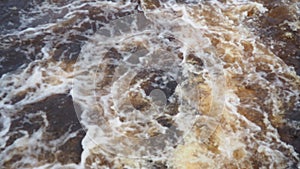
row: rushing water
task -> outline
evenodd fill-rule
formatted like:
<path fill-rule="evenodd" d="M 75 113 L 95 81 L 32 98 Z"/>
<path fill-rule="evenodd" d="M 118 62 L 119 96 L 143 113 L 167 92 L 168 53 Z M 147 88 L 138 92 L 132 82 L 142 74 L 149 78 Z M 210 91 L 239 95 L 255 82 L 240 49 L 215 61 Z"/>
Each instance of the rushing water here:
<path fill-rule="evenodd" d="M 0 168 L 75 168 L 142 168 L 203 169 L 213 168 L 243 169 L 258 168 L 295 169 L 300 167 L 300 77 L 300 4 L 297 0 L 267 1 L 229 0 L 212 1 L 180 0 L 74 1 L 1 1 L 0 5 L 2 9 L 0 19 L 0 160 Z"/>

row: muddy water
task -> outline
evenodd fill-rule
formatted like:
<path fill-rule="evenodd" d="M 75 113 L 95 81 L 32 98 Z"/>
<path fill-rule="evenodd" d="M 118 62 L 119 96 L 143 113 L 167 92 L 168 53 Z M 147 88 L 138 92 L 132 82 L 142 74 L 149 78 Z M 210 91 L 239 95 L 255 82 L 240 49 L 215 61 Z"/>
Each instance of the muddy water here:
<path fill-rule="evenodd" d="M 299 55 L 300 44 L 299 1 L 206 1 L 180 0 L 108 1 L 58 1 L 0 1 L 1 10 L 0 43 L 0 150 L 0 168 L 172 168 L 176 169 L 193 168 L 242 168 L 298 168 L 300 164 L 300 127 L 300 102 Z"/>

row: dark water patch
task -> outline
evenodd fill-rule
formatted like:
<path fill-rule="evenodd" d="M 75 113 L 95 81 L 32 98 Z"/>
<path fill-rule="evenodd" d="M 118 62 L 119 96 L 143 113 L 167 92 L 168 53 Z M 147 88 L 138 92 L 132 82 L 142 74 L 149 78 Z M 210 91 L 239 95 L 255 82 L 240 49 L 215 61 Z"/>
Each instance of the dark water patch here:
<path fill-rule="evenodd" d="M 300 130 L 298 130 L 294 128 L 287 126 L 283 126 L 285 127 L 282 127 L 278 129 L 279 135 L 280 135 L 282 140 L 287 143 L 293 146 L 295 150 L 299 155 L 300 151 Z"/>
<path fill-rule="evenodd" d="M 151 91 L 158 89 L 162 91 L 163 91 L 167 98 L 171 97 L 174 93 L 177 86 L 177 82 L 176 81 L 173 77 L 168 75 L 162 70 L 158 70 L 152 69 L 154 70 L 149 70 L 145 69 L 137 73 L 137 75 L 131 80 L 130 85 L 132 86 L 137 83 L 137 82 L 142 81 L 141 86 L 141 88 L 145 91 L 146 95 L 150 95 Z M 164 75 L 166 77 L 166 81 L 163 80 Z"/>
<path fill-rule="evenodd" d="M 57 156 L 56 160 L 64 164 L 69 163 L 79 163 L 80 161 L 81 153 L 83 150 L 81 146 L 81 141 L 85 134 L 77 117 L 76 113 L 74 109 L 72 99 L 70 95 L 64 94 L 56 94 L 58 95 L 53 95 L 43 100 L 33 104 L 27 105 L 21 110 L 15 113 L 8 134 L 9 138 L 4 149 L 13 144 L 18 139 L 24 135 L 24 130 L 28 133 L 30 137 L 38 130 L 40 129 L 44 130 L 41 140 L 35 140 L 41 144 L 47 144 L 49 149 L 46 150 L 42 147 L 37 146 L 36 154 L 39 158 L 44 157 L 46 158 L 39 161 L 44 161 L 48 162 L 52 161 L 48 154 L 52 154 Z M 65 134 L 69 135 L 74 132 L 78 133 L 74 137 L 68 138 L 63 139 Z M 8 166 L 16 161 L 12 159 L 4 164 Z M 48 123 L 47 125 L 45 121 L 42 113 L 38 112 L 45 112 Z M 49 142 L 53 141 L 56 140 L 55 146 L 49 143 Z M 21 150 L 19 153 L 25 157 L 27 156 Z M 30 149 L 33 147 L 25 147 L 25 149 Z M 34 145 L 28 145 L 31 146 L 36 146 Z"/>
<path fill-rule="evenodd" d="M 53 59 L 57 61 L 61 60 L 70 63 L 68 62 L 75 61 L 78 57 L 80 53 L 81 49 L 81 48 L 83 44 L 82 42 L 74 42 L 70 43 L 67 43 L 59 44 L 55 47 L 54 56 L 53 54 Z"/>
<path fill-rule="evenodd" d="M 293 29 L 287 22 L 295 22 L 300 20 L 299 14 L 296 10 L 294 1 L 290 1 L 287 3 L 277 0 L 275 1 L 260 1 L 268 10 L 262 16 L 253 15 L 252 18 L 256 22 L 251 22 L 250 27 L 254 28 L 255 34 L 259 36 L 261 40 L 275 55 L 279 57 L 288 65 L 294 67 L 297 75 L 300 75 L 300 34 L 299 29 Z M 298 129 L 291 127 L 286 124 L 284 124 L 277 127 L 280 137 L 283 141 L 293 146 L 298 154 L 300 152 L 300 138 L 299 136 L 300 132 Z M 287 119 L 289 121 L 300 121 L 299 116 L 300 114 L 299 107 L 291 105 L 293 101 L 288 101 L 289 105 L 284 105 L 283 110 L 285 113 L 283 118 Z M 271 77 L 267 77 L 268 81 L 273 79 Z"/>
<path fill-rule="evenodd" d="M 21 26 L 20 19 L 20 12 L 23 10 L 29 10 L 29 8 L 31 8 L 33 4 L 33 0 L 21 0 L 23 1 L 17 0 L 4 0 L 0 1 L 0 34 L 4 34 L 10 32 L 15 29 L 19 28 L 20 24 Z"/>
<path fill-rule="evenodd" d="M 61 163 L 63 164 L 74 163 L 80 163 L 81 159 L 81 154 L 83 150 L 81 143 L 81 142 L 85 135 L 85 132 L 82 130 L 80 130 L 76 137 L 71 138 L 64 144 L 60 146 L 59 146 L 58 150 L 59 152 L 57 156 L 57 160 Z"/>
<path fill-rule="evenodd" d="M 6 36 L 0 37 L 0 68 L 1 66 L 0 73 L 0 77 L 4 74 L 10 72 L 12 72 L 19 69 L 20 67 L 25 68 L 27 64 L 34 60 L 42 58 L 43 54 L 42 56 L 41 50 L 42 48 L 45 44 L 43 41 L 45 35 L 38 35 L 33 38 L 29 39 L 24 39 L 24 35 L 18 36 L 12 35 L 10 36 Z"/>
<path fill-rule="evenodd" d="M 152 169 L 167 169 L 168 167 L 166 163 L 161 161 L 154 161 L 150 160 L 148 161 L 149 165 L 149 168 Z"/>
<path fill-rule="evenodd" d="M 276 55 L 282 59 L 286 64 L 295 68 L 297 75 L 300 75 L 300 34 L 299 29 L 292 29 L 288 22 L 295 22 L 300 20 L 300 16 L 295 6 L 295 2 L 292 1 L 288 3 L 280 2 L 282 1 L 257 1 L 264 5 L 268 10 L 264 14 L 260 16 L 254 15 L 250 18 L 256 22 L 251 22 L 251 27 L 255 28 L 255 33 L 260 37 L 262 42 L 267 46 L 269 46 L 270 50 Z"/>
<path fill-rule="evenodd" d="M 42 102 L 35 105 L 31 108 L 38 109 L 45 111 L 47 115 L 47 120 L 49 121 L 49 125 L 46 129 L 46 132 L 49 133 L 48 138 L 57 138 L 62 135 L 65 134 L 66 131 L 70 130 L 70 132 L 72 132 L 81 129 L 81 126 L 79 122 L 75 111 L 73 105 L 72 97 L 64 94 L 60 94 L 62 95 L 53 95 L 48 98 Z"/>
<path fill-rule="evenodd" d="M 300 129 L 294 128 L 289 126 L 285 126 L 283 127 L 278 129 L 278 131 L 280 135 L 283 140 L 284 141 L 292 145 L 298 154 L 299 154 L 300 154 Z M 300 104 L 297 105 L 291 109 L 287 110 L 287 114 L 286 112 L 285 117 L 286 118 L 290 121 L 300 122 Z M 298 156 L 300 157 L 299 155 Z"/>
<path fill-rule="evenodd" d="M 177 3 L 182 4 L 197 4 L 200 2 L 196 0 L 176 0 Z M 222 1 L 224 0 L 219 0 Z"/>
<path fill-rule="evenodd" d="M 10 47 L 6 49 L 1 49 L 0 47 L 0 77 L 4 74 L 15 70 L 23 65 L 25 65 L 31 61 L 29 60 L 24 52 L 17 50 L 13 47 Z"/>

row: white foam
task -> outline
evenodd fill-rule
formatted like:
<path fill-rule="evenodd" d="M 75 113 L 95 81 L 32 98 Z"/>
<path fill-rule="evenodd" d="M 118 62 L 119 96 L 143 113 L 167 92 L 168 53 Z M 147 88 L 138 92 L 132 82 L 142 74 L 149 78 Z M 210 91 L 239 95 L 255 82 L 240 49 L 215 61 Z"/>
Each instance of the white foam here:
<path fill-rule="evenodd" d="M 120 2 L 82 2 L 77 1 L 61 6 L 54 5 L 47 2 L 31 10 L 35 17 L 23 15 L 21 28 L 29 28 L 7 34 L 6 36 L 16 35 L 26 40 L 35 38 L 44 33 L 51 33 L 58 26 L 80 15 L 86 16 L 88 11 L 82 9 L 87 5 L 103 11 L 105 18 L 111 17 L 114 21 L 107 23 L 99 22 L 103 25 L 96 34 L 92 35 L 93 30 L 88 30 L 82 33 L 74 30 L 67 30 L 59 41 L 66 43 L 68 36 L 78 34 L 89 38 L 88 42 L 82 47 L 80 56 L 71 72 L 65 71 L 60 67 L 61 62 L 54 62 L 50 61 L 54 47 L 51 43 L 52 36 L 45 37 L 45 44 L 41 49 L 42 57 L 30 63 L 21 71 L 4 74 L 1 78 L 0 89 L 0 105 L 4 110 L 0 122 L 3 126 L 0 132 L 0 144 L 5 145 L 13 113 L 27 105 L 41 100 L 54 94 L 65 93 L 70 90 L 75 103 L 78 117 L 86 131 L 86 135 L 82 141 L 83 151 L 80 164 L 39 163 L 35 157 L 24 157 L 12 167 L 18 168 L 25 162 L 36 168 L 86 168 L 88 158 L 94 154 L 102 155 L 119 165 L 123 165 L 129 168 L 150 168 L 144 159 L 134 160 L 142 156 L 154 160 L 165 162 L 172 167 L 184 168 L 187 161 L 181 159 L 189 156 L 189 152 L 196 148 L 202 154 L 189 160 L 193 163 L 208 162 L 215 168 L 222 168 L 227 161 L 236 162 L 232 154 L 235 150 L 247 148 L 247 153 L 244 158 L 255 155 L 257 150 L 265 156 L 270 167 L 275 167 L 275 163 L 293 163 L 292 157 L 299 161 L 298 155 L 292 147 L 280 140 L 279 134 L 269 119 L 270 114 L 264 111 L 256 101 L 242 103 L 236 92 L 236 87 L 242 84 L 231 84 L 232 76 L 243 75 L 241 83 L 248 85 L 255 84 L 269 92 L 267 97 L 263 102 L 272 106 L 271 113 L 278 116 L 281 112 L 280 102 L 289 102 L 294 96 L 299 95 L 299 79 L 296 75 L 294 70 L 290 69 L 285 63 L 257 41 L 258 39 L 244 23 L 249 10 L 253 8 L 261 13 L 268 11 L 262 4 L 255 2 L 231 0 L 225 4 L 218 1 L 205 2 L 200 1 L 198 6 L 191 4 L 177 4 L 173 1 L 162 4 L 159 9 L 153 10 L 142 8 L 144 14 L 140 13 L 118 18 L 109 15 L 120 12 L 131 12 L 136 6 L 128 1 L 124 3 Z M 159 69 L 164 71 L 175 79 L 178 84 L 174 93 L 179 101 L 179 112 L 173 119 L 178 131 L 173 131 L 161 126 L 153 118 L 161 114 L 160 110 L 154 103 L 149 110 L 143 112 L 135 109 L 128 100 L 130 92 L 138 92 L 146 99 L 152 100 L 141 88 L 141 82 L 131 86 L 129 84 L 134 76 L 143 69 Z M 39 146 L 49 150 L 64 143 L 69 139 L 75 137 L 77 133 L 67 132 L 59 138 L 48 143 L 41 142 L 44 129 L 49 125 L 44 112 L 38 112 L 44 119 L 44 126 L 31 135 L 24 131 L 24 136 L 18 139 L 10 146 L 0 153 L 0 157 L 6 161 L 19 152 L 16 148 L 23 149 L 22 152 L 32 155 L 36 154 L 34 147 Z M 217 136 L 221 139 L 219 147 L 220 155 L 200 151 L 201 147 L 196 146 L 209 138 L 222 124 L 221 118 L 227 123 Z M 238 112 L 238 106 L 252 109 L 264 115 L 263 122 L 267 127 L 263 139 L 255 136 L 264 129 Z M 209 94 L 211 98 L 209 112 L 200 112 L 199 107 L 199 94 L 197 77 L 205 79 L 203 85 L 210 89 Z M 64 13 L 64 17 L 32 27 L 38 18 L 48 17 L 42 11 L 50 8 L 57 12 L 55 16 Z M 254 59 L 261 60 L 276 74 L 277 79 L 273 82 L 268 81 L 266 72 L 255 72 L 257 64 Z M 194 135 L 192 128 L 194 121 L 206 121 L 208 130 L 200 140 Z M 101 84 L 108 75 L 103 73 L 109 63 L 113 63 L 117 66 L 116 71 L 109 75 L 113 80 L 106 85 Z M 125 58 L 118 60 L 104 59 L 104 55 L 110 48 L 114 48 Z M 190 52 L 203 61 L 203 67 L 200 69 L 188 62 Z M 247 58 L 242 44 L 242 40 L 251 43 L 253 47 L 252 56 Z M 31 89 L 20 102 L 9 104 L 13 97 Z M 213 23 L 204 14 L 203 9 L 212 8 L 212 18 L 217 19 L 218 24 Z M 225 54 L 241 62 L 234 62 L 229 68 L 224 69 L 224 65 L 229 64 L 224 60 Z M 126 50 L 130 45 L 132 49 L 137 46 L 147 48 L 135 53 Z M 299 123 L 295 121 L 289 121 L 287 125 L 299 130 Z M 292 30 L 298 30 L 298 22 L 287 22 Z M 298 79 L 294 82 L 283 76 L 284 72 Z M 79 19 L 75 21 L 81 26 L 90 19 Z M 213 46 L 212 37 L 218 39 L 221 46 Z M 152 130 L 157 130 L 161 135 L 154 137 L 150 136 Z M 92 162 L 91 167 L 98 168 L 109 168 L 104 166 L 98 166 L 97 162 Z M 34 53 L 34 46 L 28 50 L 28 55 Z M 183 60 L 178 58 L 178 52 L 182 52 Z M 236 127 L 236 131 L 231 130 L 229 123 Z M 279 93 L 284 93 L 285 100 L 279 97 Z M 177 155 L 172 159 L 174 151 Z M 224 54 L 218 50 L 224 49 Z M 282 89 L 287 84 L 288 89 Z M 172 137 L 169 133 L 178 135 Z M 174 148 L 177 143 L 179 148 Z M 279 152 L 279 148 L 285 151 Z M 177 160 L 180 164 L 171 160 Z M 155 139 L 160 140 L 158 144 Z"/>

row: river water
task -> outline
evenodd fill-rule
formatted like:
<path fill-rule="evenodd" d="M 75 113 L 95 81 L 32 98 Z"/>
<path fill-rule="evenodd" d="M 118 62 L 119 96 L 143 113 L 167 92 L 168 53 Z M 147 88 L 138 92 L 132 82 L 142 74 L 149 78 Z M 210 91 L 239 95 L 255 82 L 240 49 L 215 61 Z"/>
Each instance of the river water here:
<path fill-rule="evenodd" d="M 257 1 L 249 0 L 213 0 L 209 1 L 181 0 L 73 1 L 41 0 L 9 1 L 0 1 L 0 106 L 0 168 L 8 169 L 21 168 L 45 168 L 66 169 L 97 168 L 127 169 L 131 168 L 172 169 L 256 169 L 260 168 L 295 169 L 300 167 L 300 32 L 300 3 L 296 0 Z"/>

